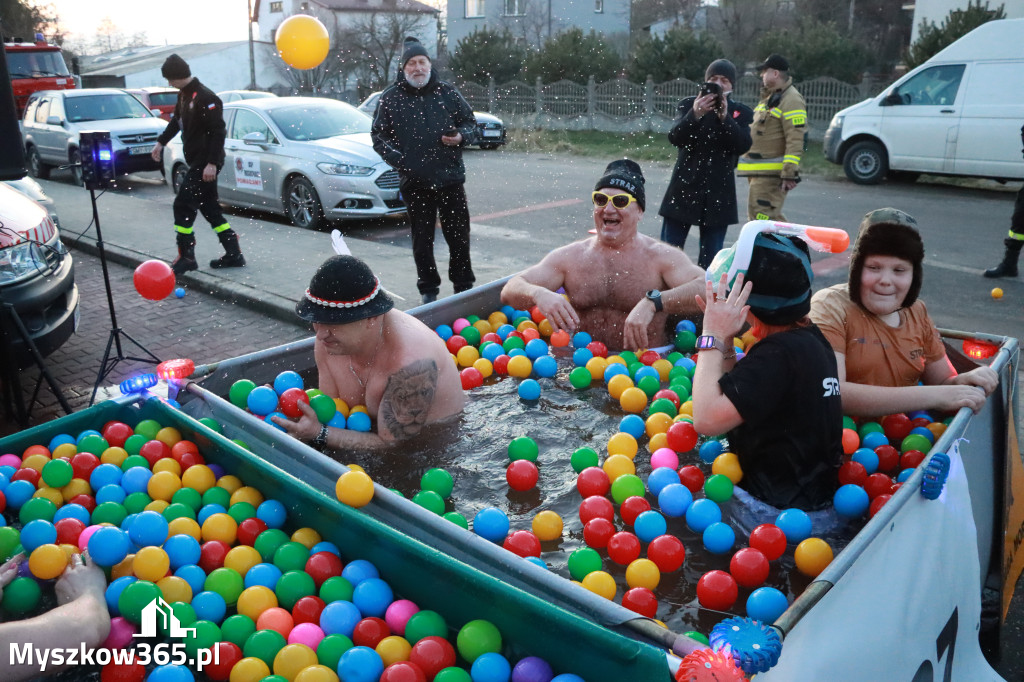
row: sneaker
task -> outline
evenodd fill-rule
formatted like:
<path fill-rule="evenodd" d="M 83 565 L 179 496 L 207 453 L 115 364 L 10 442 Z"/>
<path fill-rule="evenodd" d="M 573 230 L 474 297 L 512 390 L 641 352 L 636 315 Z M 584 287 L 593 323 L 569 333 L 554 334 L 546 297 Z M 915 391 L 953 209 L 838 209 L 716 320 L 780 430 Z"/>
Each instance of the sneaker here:
<path fill-rule="evenodd" d="M 421 303 L 426 304 L 434 302 L 437 300 L 437 293 L 430 293 L 428 294 L 421 294 Z"/>
<path fill-rule="evenodd" d="M 175 275 L 180 275 L 190 271 L 198 270 L 199 267 L 197 261 L 193 258 L 187 258 L 180 256 L 170 265 L 172 270 Z"/>
<path fill-rule="evenodd" d="M 240 252 L 236 254 L 224 254 L 219 258 L 210 261 L 210 267 L 215 269 L 235 267 L 244 267 L 246 263 L 244 257 Z"/>

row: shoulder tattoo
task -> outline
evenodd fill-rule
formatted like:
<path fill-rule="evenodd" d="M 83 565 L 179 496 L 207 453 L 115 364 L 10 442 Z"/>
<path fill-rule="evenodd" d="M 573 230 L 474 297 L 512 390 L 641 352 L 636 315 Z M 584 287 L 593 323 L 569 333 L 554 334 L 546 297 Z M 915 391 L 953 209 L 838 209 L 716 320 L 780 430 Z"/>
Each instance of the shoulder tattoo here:
<path fill-rule="evenodd" d="M 434 400 L 439 372 L 436 363 L 429 359 L 415 361 L 403 367 L 389 377 L 379 408 L 378 417 L 390 433 L 399 440 L 417 435 L 426 422 Z"/>

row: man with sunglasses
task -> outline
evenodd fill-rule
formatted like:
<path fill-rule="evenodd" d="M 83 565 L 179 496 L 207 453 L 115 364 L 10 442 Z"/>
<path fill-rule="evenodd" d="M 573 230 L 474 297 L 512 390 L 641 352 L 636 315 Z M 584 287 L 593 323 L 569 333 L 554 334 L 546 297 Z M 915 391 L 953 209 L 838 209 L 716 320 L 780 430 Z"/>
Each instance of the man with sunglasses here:
<path fill-rule="evenodd" d="M 679 249 L 637 231 L 646 206 L 644 177 L 638 164 L 626 158 L 609 163 L 592 194 L 595 236 L 555 249 L 536 265 L 509 280 L 502 292 L 502 301 L 521 310 L 536 305 L 556 329 L 586 331 L 612 349 L 640 349 L 667 344 L 666 315 L 697 313 L 696 296 L 704 290 L 704 272 Z M 555 292 L 564 287 L 566 297 Z"/>

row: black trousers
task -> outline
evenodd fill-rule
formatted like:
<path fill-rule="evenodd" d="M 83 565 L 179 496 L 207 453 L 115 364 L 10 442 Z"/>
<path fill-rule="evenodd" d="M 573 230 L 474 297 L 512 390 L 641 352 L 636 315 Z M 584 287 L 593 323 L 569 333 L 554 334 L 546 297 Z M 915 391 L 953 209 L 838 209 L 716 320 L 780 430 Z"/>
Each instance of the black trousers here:
<path fill-rule="evenodd" d="M 448 275 L 456 293 L 471 288 L 475 280 L 470 259 L 470 220 L 466 196 L 463 183 L 443 188 L 415 187 L 403 186 L 402 195 L 406 203 L 410 219 L 414 261 L 417 269 L 417 287 L 421 294 L 439 294 L 441 281 L 434 255 L 434 240 L 436 223 L 439 216 L 443 235 L 448 245 L 450 254 Z"/>
<path fill-rule="evenodd" d="M 190 166 L 173 203 L 173 212 L 176 232 L 192 235 L 192 227 L 199 211 L 217 233 L 229 228 L 220 206 L 216 180 L 209 182 L 202 180 L 204 166 Z"/>
<path fill-rule="evenodd" d="M 1024 186 L 1019 191 L 1016 197 L 1013 213 L 1011 219 L 1010 233 L 1008 237 L 1018 240 L 1024 240 Z"/>

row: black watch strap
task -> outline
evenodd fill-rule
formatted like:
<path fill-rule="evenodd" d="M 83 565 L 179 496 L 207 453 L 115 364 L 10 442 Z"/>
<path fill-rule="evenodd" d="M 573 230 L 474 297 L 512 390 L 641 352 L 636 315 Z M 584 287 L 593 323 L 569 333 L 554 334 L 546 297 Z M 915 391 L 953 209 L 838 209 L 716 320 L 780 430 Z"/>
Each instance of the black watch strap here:
<path fill-rule="evenodd" d="M 321 451 L 327 448 L 328 429 L 327 425 L 323 424 L 322 423 L 320 431 L 316 437 L 311 442 L 312 446 Z"/>
<path fill-rule="evenodd" d="M 646 298 L 654 304 L 656 312 L 662 312 L 664 308 L 661 290 L 653 289 L 645 293 Z"/>

